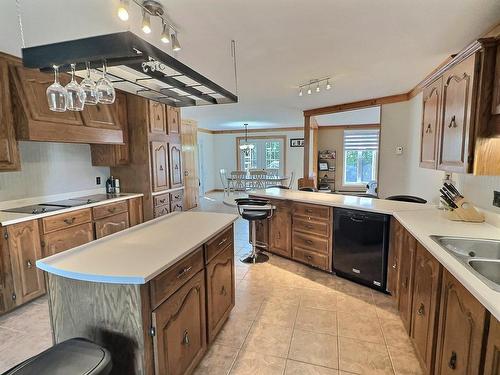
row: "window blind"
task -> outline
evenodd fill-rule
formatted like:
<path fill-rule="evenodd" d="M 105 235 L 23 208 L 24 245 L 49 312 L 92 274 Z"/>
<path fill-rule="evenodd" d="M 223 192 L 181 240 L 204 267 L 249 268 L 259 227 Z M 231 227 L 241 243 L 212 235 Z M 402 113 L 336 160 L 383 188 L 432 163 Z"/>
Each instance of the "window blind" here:
<path fill-rule="evenodd" d="M 344 130 L 344 150 L 354 150 L 358 151 L 369 150 L 378 150 L 379 146 L 379 136 L 380 132 L 379 129 L 372 129 L 366 130 Z"/>

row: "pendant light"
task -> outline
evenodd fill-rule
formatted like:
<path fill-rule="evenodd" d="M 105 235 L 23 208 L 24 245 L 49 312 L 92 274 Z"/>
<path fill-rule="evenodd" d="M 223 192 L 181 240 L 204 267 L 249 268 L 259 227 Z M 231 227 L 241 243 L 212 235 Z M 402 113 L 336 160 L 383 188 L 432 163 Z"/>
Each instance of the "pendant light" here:
<path fill-rule="evenodd" d="M 245 130 L 245 143 L 239 145 L 240 150 L 248 156 L 252 149 L 254 149 L 254 144 L 249 144 L 248 141 L 248 124 L 244 124 Z"/>

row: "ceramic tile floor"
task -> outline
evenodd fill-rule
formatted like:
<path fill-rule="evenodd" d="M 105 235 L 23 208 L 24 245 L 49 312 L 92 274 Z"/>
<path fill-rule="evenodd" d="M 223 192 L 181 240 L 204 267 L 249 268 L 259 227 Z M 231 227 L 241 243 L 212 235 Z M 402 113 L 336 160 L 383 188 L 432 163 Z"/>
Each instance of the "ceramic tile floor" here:
<path fill-rule="evenodd" d="M 390 297 L 348 281 L 276 256 L 271 256 L 268 263 L 253 265 L 247 265 L 236 260 L 236 305 L 228 321 L 205 357 L 196 370 L 196 374 L 218 375 L 231 374 L 271 375 L 275 374 L 296 375 L 398 374 L 405 375 L 422 373 L 406 332 Z M 41 298 L 0 318 L 0 373 L 24 359 L 36 354 L 51 345 L 51 337 L 46 298 Z M 247 222 L 240 219 L 235 223 L 235 251 L 237 259 L 249 250 Z M 216 193 L 200 200 L 200 210 L 234 213 L 234 209 L 221 203 L 222 194 Z"/>

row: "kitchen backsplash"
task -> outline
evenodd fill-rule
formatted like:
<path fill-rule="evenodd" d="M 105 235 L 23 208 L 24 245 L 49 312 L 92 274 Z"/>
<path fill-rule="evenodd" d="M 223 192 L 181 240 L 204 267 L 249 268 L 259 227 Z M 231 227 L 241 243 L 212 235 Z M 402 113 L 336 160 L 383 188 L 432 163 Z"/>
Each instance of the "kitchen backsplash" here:
<path fill-rule="evenodd" d="M 18 199 L 93 189 L 103 187 L 110 172 L 108 167 L 93 167 L 91 163 L 90 146 L 85 144 L 70 144 L 39 142 L 19 142 L 22 171 L 0 173 L 0 201 Z M 96 185 L 96 177 L 101 177 L 101 185 Z"/>

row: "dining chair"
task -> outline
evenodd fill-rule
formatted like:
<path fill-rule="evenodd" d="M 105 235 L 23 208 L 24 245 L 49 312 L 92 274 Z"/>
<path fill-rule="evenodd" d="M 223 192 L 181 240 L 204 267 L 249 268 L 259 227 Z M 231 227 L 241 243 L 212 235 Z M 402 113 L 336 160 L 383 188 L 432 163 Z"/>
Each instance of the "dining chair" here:
<path fill-rule="evenodd" d="M 269 176 L 278 177 L 279 173 L 279 169 L 267 169 L 265 170 Z"/>
<path fill-rule="evenodd" d="M 249 172 L 251 180 L 251 185 L 252 189 L 264 189 L 266 188 L 266 184 L 267 174 L 265 170 L 252 170 Z"/>
<path fill-rule="evenodd" d="M 247 173 L 244 171 L 232 171 L 231 174 L 231 179 L 232 187 L 234 191 L 245 191 L 247 190 L 247 186 L 246 179 Z"/>
<path fill-rule="evenodd" d="M 228 177 L 226 169 L 220 169 L 219 172 L 220 179 L 223 187 L 224 194 L 225 196 L 227 192 L 228 197 L 230 195 L 231 187 L 230 185 L 231 183 Z"/>
<path fill-rule="evenodd" d="M 295 176 L 295 172 L 293 171 L 291 171 L 291 172 L 288 184 L 288 188 L 291 189 L 292 189 L 294 181 Z"/>

